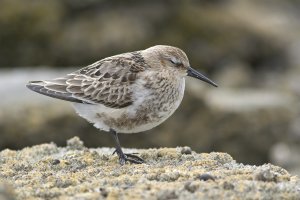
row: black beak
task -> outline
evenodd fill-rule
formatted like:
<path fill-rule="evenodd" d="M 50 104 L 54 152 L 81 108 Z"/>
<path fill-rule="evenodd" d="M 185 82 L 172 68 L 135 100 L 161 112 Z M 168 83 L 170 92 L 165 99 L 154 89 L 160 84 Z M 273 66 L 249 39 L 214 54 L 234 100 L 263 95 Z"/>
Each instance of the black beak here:
<path fill-rule="evenodd" d="M 218 85 L 208 78 L 199 72 L 194 69 L 190 67 L 189 67 L 187 71 L 187 75 L 198 79 L 208 83 L 216 87 L 218 87 Z"/>

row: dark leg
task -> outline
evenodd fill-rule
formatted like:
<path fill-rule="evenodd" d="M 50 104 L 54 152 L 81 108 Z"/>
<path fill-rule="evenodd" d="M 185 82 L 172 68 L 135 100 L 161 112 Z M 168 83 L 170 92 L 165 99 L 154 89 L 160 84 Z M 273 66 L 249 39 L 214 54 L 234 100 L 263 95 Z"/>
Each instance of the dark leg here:
<path fill-rule="evenodd" d="M 116 150 L 114 152 L 115 154 L 116 152 L 119 157 L 119 161 L 121 165 L 124 165 L 126 162 L 127 161 L 131 163 L 139 164 L 144 163 L 144 160 L 141 158 L 135 155 L 131 154 L 124 154 L 120 145 L 120 143 L 118 137 L 118 133 L 115 131 L 111 129 L 110 128 L 110 132 L 113 136 L 116 144 Z"/>

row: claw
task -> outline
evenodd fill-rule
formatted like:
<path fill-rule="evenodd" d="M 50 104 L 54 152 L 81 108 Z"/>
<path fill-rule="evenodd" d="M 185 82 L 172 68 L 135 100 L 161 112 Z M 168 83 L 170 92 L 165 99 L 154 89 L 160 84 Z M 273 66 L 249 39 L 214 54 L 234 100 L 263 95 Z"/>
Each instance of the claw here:
<path fill-rule="evenodd" d="M 136 155 L 132 154 L 126 154 L 124 155 L 130 158 L 135 159 L 135 160 L 140 162 L 143 163 L 145 162 L 143 159 Z M 136 154 L 136 153 L 135 152 L 135 154 Z"/>
<path fill-rule="evenodd" d="M 123 165 L 127 162 L 135 164 L 141 164 L 145 162 L 143 159 L 136 155 L 130 154 L 125 154 L 121 151 L 117 149 L 114 152 L 115 154 L 116 152 L 119 157 L 119 162 L 122 166 Z"/>
<path fill-rule="evenodd" d="M 119 160 L 120 164 L 123 165 L 127 162 L 135 164 L 142 164 L 143 162 L 139 160 L 135 160 L 135 159 L 129 157 L 126 157 L 122 159 L 121 157 Z"/>
<path fill-rule="evenodd" d="M 122 166 L 123 165 L 128 161 L 129 163 L 140 164 L 144 163 L 144 160 L 138 156 L 132 154 L 136 154 L 137 153 L 129 154 L 124 154 L 122 150 L 121 145 L 120 145 L 117 132 L 112 129 L 110 129 L 110 133 L 114 136 L 114 139 L 116 143 L 116 148 L 114 152 L 112 154 L 113 156 L 116 152 L 119 158 L 119 162 Z"/>

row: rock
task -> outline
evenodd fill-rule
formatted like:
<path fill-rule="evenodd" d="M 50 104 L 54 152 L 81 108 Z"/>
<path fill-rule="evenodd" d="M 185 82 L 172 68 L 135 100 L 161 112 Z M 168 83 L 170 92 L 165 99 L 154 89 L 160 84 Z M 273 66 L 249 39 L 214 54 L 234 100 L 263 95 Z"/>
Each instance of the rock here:
<path fill-rule="evenodd" d="M 67 140 L 67 148 L 74 150 L 82 150 L 84 147 L 83 142 L 78 138 L 80 137 L 74 137 L 71 139 Z"/>
<path fill-rule="evenodd" d="M 181 153 L 184 154 L 191 154 L 192 152 L 191 148 L 187 146 L 181 148 Z"/>
<path fill-rule="evenodd" d="M 265 165 L 258 167 L 257 171 L 254 176 L 254 179 L 259 181 L 270 182 L 277 182 L 279 181 L 278 178 L 281 178 L 280 173 L 281 172 L 277 169 L 274 169 L 275 167 L 268 164 L 269 165 Z M 289 180 L 289 177 L 285 177 L 283 178 Z M 284 171 L 283 173 L 285 173 Z"/>
<path fill-rule="evenodd" d="M 202 173 L 199 177 L 198 175 L 198 179 L 204 181 L 210 180 L 214 181 L 216 179 L 214 177 L 209 174 L 205 174 L 207 173 L 203 174 Z"/>
<path fill-rule="evenodd" d="M 79 144 L 80 148 L 58 147 L 54 144 L 44 144 L 25 148 L 19 151 L 6 150 L 0 151 L 0 182 L 8 182 L 14 189 L 14 197 L 5 196 L 4 199 L 48 199 L 52 198 L 67 199 L 71 198 L 84 199 L 100 199 L 104 198 L 113 199 L 119 198 L 126 199 L 147 199 L 151 198 L 162 199 L 250 199 L 254 197 L 260 199 L 298 199 L 300 194 L 300 181 L 298 177 L 290 175 L 285 169 L 270 164 L 258 166 L 245 165 L 238 163 L 225 153 L 201 153 L 181 154 L 183 148 L 143 149 L 124 149 L 125 152 L 137 152 L 146 161 L 145 165 L 128 164 L 120 166 L 116 155 L 111 155 L 114 149 L 110 148 L 102 148 L 92 149 L 84 147 L 79 138 L 68 139 L 68 144 Z M 0 183 L 0 198 L 11 189 L 5 189 Z"/>

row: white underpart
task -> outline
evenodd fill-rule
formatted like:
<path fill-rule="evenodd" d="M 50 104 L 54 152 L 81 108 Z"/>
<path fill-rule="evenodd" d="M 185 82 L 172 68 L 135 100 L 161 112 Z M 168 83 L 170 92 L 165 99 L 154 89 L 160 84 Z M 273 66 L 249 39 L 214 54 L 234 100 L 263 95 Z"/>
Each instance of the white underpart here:
<path fill-rule="evenodd" d="M 177 86 L 179 93 L 178 98 L 173 105 L 168 105 L 167 111 L 162 111 L 156 114 L 162 117 L 160 119 L 137 126 L 132 129 L 125 127 L 121 129 L 114 127 L 110 127 L 101 120 L 97 114 L 100 114 L 108 116 L 111 118 L 118 119 L 124 114 L 126 114 L 130 117 L 135 118 L 136 112 L 141 105 L 148 100 L 154 104 L 159 103 L 159 99 L 153 97 L 151 90 L 147 89 L 143 86 L 144 84 L 142 79 L 139 79 L 135 84 L 133 88 L 133 98 L 135 99 L 133 104 L 125 108 L 118 109 L 112 108 L 107 107 L 101 104 L 93 105 L 88 104 L 72 103 L 77 113 L 82 117 L 94 124 L 95 127 L 108 132 L 111 128 L 118 132 L 123 133 L 133 133 L 142 132 L 154 128 L 160 124 L 172 115 L 179 106 L 182 100 L 184 94 L 185 84 L 185 79 L 182 77 L 178 79 Z"/>
<path fill-rule="evenodd" d="M 142 104 L 150 97 L 151 91 L 143 86 L 146 82 L 142 79 L 138 79 L 134 85 L 133 88 L 133 99 L 135 99 L 135 100 L 132 105 L 128 107 L 127 111 L 128 111 L 129 116 L 134 117 L 138 108 Z"/>
<path fill-rule="evenodd" d="M 101 104 L 94 105 L 88 104 L 77 103 L 73 103 L 73 106 L 78 114 L 82 117 L 89 121 L 89 122 L 93 123 L 95 127 L 101 130 L 108 131 L 109 131 L 111 127 L 110 127 L 103 122 L 104 121 L 99 120 L 99 117 L 97 117 L 97 114 L 100 113 L 107 115 L 109 115 L 113 118 L 119 118 L 125 110 L 126 109 L 116 109 L 107 107 Z"/>

